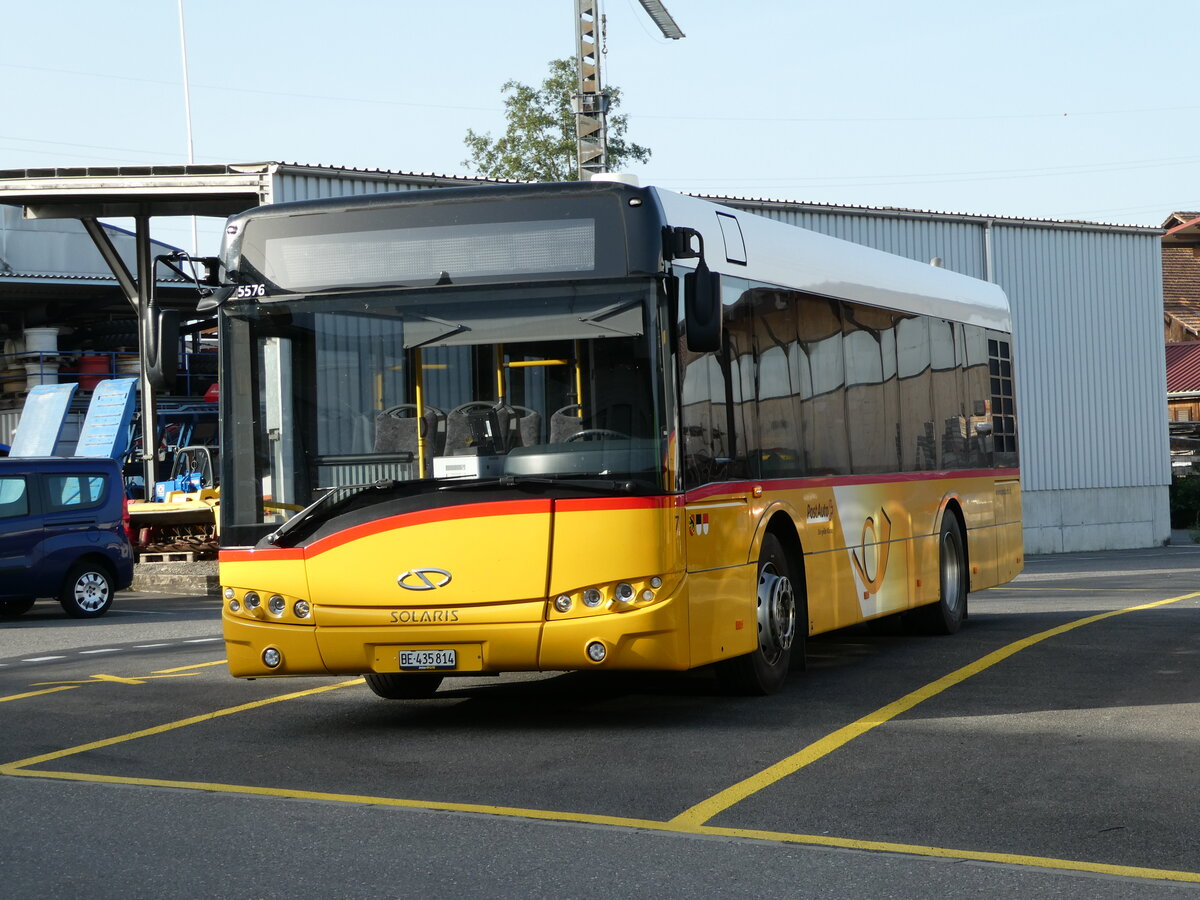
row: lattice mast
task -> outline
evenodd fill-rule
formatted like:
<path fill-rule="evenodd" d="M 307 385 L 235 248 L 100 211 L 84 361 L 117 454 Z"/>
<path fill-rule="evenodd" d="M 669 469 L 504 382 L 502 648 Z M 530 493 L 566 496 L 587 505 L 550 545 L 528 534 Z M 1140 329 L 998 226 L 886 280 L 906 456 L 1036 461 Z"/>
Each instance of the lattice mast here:
<path fill-rule="evenodd" d="M 578 76 L 578 90 L 573 97 L 577 121 L 577 144 L 579 180 L 589 180 L 594 174 L 608 172 L 607 119 L 611 95 L 602 87 L 601 60 L 606 51 L 605 18 L 601 13 L 599 0 L 574 0 L 577 29 L 576 51 Z M 666 38 L 677 39 L 685 36 L 659 0 L 638 0 Z"/>

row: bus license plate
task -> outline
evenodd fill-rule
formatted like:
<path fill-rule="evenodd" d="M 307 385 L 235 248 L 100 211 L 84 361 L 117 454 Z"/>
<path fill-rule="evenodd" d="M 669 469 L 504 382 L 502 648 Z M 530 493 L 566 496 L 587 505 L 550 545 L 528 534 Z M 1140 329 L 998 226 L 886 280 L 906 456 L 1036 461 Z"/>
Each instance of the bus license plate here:
<path fill-rule="evenodd" d="M 422 669 L 452 669 L 456 667 L 456 649 L 418 649 L 399 651 L 399 666 L 401 670 Z"/>

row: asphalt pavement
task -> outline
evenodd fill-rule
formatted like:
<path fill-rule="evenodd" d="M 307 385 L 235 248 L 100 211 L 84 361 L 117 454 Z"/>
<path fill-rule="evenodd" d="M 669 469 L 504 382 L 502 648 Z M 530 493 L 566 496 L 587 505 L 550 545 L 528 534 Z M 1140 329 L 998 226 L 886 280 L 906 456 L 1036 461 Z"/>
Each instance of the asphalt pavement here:
<path fill-rule="evenodd" d="M 1200 891 L 1200 765 L 1200 546 L 1190 541 L 1147 550 L 1031 558 L 1014 584 L 970 596 L 970 619 L 958 636 L 925 638 L 896 623 L 824 635 L 809 642 L 809 666 L 773 698 L 724 696 L 711 673 L 547 673 L 447 680 L 432 701 L 382 701 L 353 678 L 235 681 L 224 670 L 218 599 L 125 593 L 102 621 L 78 623 L 47 602 L 0 630 L 0 786 L 5 810 L 0 879 L 12 897 L 325 897 L 695 897 L 1176 897 Z"/>

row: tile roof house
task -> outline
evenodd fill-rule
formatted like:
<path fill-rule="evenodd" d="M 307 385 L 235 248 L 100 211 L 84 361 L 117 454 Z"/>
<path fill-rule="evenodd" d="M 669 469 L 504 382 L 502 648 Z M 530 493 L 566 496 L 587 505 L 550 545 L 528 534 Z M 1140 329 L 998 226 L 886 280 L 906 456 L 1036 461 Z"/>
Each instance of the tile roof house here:
<path fill-rule="evenodd" d="M 1164 239 L 1162 260 L 1163 274 L 1165 340 L 1169 343 L 1200 340 L 1200 246 L 1188 243 L 1173 243 L 1169 237 Z M 1163 227 L 1178 236 L 1195 232 L 1200 224 L 1200 212 L 1175 212 L 1164 222 Z"/>

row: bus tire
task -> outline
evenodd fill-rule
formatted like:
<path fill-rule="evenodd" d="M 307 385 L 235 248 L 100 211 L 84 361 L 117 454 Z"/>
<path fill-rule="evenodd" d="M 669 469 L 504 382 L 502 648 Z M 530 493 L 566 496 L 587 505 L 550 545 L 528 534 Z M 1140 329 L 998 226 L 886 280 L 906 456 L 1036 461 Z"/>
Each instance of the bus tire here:
<path fill-rule="evenodd" d="M 939 601 L 916 611 L 916 623 L 921 630 L 930 634 L 947 635 L 957 633 L 966 617 L 968 588 L 967 561 L 962 530 L 956 515 L 946 512 L 939 535 Z"/>
<path fill-rule="evenodd" d="M 409 699 L 423 699 L 431 697 L 436 691 L 443 679 L 442 675 L 431 674 L 367 673 L 365 677 L 366 683 L 375 694 L 381 698 L 394 700 Z"/>
<path fill-rule="evenodd" d="M 799 609 L 803 610 L 803 602 L 798 604 L 790 565 L 782 544 L 774 534 L 769 533 L 764 537 L 758 564 L 756 614 L 759 643 L 754 652 L 717 663 L 718 678 L 728 691 L 741 695 L 767 695 L 777 692 L 783 685 L 790 667 Z M 802 643 L 798 652 L 804 653 Z"/>

